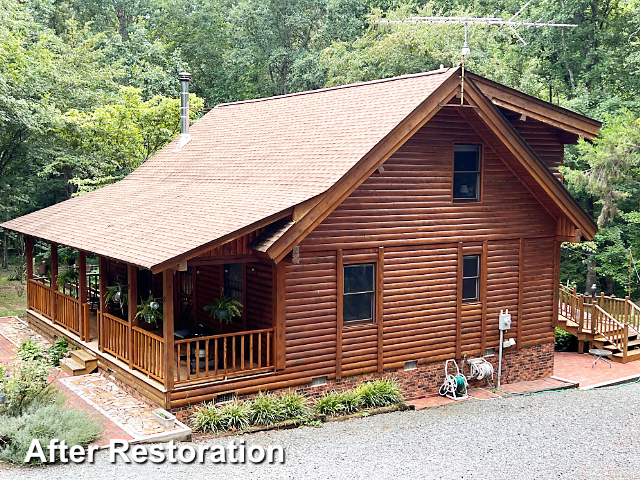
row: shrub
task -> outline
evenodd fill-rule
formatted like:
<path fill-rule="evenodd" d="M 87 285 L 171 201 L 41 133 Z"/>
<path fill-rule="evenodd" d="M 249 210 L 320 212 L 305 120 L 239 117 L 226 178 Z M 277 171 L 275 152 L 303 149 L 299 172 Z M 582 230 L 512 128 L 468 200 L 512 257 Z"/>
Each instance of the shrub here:
<path fill-rule="evenodd" d="M 24 415 L 17 417 L 0 416 L 0 460 L 18 464 L 23 463 L 33 439 L 38 438 L 42 445 L 47 445 L 53 438 L 63 441 L 68 445 L 87 445 L 100 436 L 103 427 L 94 419 L 88 418 L 85 413 L 79 410 L 63 408 L 64 398 L 59 396 L 55 402 L 47 405 L 33 404 L 25 411 Z M 29 463 L 33 464 L 40 463 L 39 459 L 34 459 Z"/>
<path fill-rule="evenodd" d="M 294 391 L 290 391 L 280 396 L 280 401 L 282 409 L 282 419 L 294 419 L 303 420 L 309 417 L 310 411 L 307 400 L 303 395 Z"/>
<path fill-rule="evenodd" d="M 16 416 L 21 415 L 28 406 L 37 401 L 40 404 L 49 404 L 54 400 L 56 389 L 46 381 L 49 373 L 49 365 L 45 362 L 41 360 L 31 361 L 25 361 L 19 360 L 14 363 L 8 376 L 3 377 L 0 389 L 8 395 L 4 405 L 0 406 L 5 414 L 11 416 Z"/>
<path fill-rule="evenodd" d="M 44 352 L 44 349 L 38 344 L 31 340 L 25 340 L 19 345 L 18 350 L 18 355 L 21 360 L 25 361 L 42 360 Z"/>
<path fill-rule="evenodd" d="M 217 433 L 226 428 L 226 423 L 221 414 L 221 409 L 216 407 L 216 405 L 212 402 L 203 402 L 200 408 L 192 415 L 191 420 L 194 427 L 197 431 L 213 433 Z"/>
<path fill-rule="evenodd" d="M 356 389 L 361 398 L 363 408 L 369 408 L 387 406 L 400 402 L 402 399 L 399 388 L 395 381 L 389 380 L 376 380 L 367 383 L 363 383 Z"/>
<path fill-rule="evenodd" d="M 45 351 L 44 356 L 48 363 L 53 366 L 59 366 L 60 360 L 67 355 L 69 351 L 68 344 L 66 338 L 62 337 L 57 339 L 54 344 Z"/>
<path fill-rule="evenodd" d="M 250 414 L 251 408 L 249 402 L 238 402 L 236 399 L 235 401 L 227 403 L 221 408 L 220 414 L 223 418 L 225 425 L 225 429 L 232 430 L 243 430 L 249 427 L 250 423 Z"/>
<path fill-rule="evenodd" d="M 577 338 L 561 329 L 556 326 L 555 333 L 555 350 L 560 351 L 566 351 L 571 350 L 574 345 L 577 341 Z"/>
<path fill-rule="evenodd" d="M 280 398 L 272 394 L 264 394 L 260 391 L 258 395 L 250 405 L 250 420 L 251 424 L 264 425 L 272 425 L 280 421 L 285 418 L 283 410 L 283 406 Z"/>
<path fill-rule="evenodd" d="M 356 411 L 360 408 L 361 403 L 354 391 L 339 392 L 332 391 L 324 394 L 315 404 L 315 409 L 317 413 L 332 416 L 348 413 L 352 413 Z"/>

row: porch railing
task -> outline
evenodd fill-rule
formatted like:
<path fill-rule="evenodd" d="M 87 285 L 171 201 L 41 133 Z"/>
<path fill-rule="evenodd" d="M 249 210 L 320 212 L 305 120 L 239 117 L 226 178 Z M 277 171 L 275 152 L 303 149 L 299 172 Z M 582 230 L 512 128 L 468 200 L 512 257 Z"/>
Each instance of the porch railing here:
<path fill-rule="evenodd" d="M 213 379 L 228 376 L 243 375 L 249 373 L 260 373 L 274 370 L 274 363 L 272 355 L 273 328 L 223 334 L 191 339 L 175 340 L 176 375 L 175 384 L 185 383 L 197 380 Z"/>
<path fill-rule="evenodd" d="M 132 329 L 132 366 L 159 381 L 164 382 L 164 363 L 165 359 L 164 342 L 163 338 L 138 327 L 134 326 Z"/>
<path fill-rule="evenodd" d="M 55 314 L 53 317 L 53 321 L 63 326 L 70 331 L 78 335 L 80 331 L 80 301 L 59 291 L 54 291 L 55 299 Z"/>
<path fill-rule="evenodd" d="M 128 338 L 128 322 L 109 314 L 105 313 L 102 315 L 105 334 L 103 341 L 103 347 L 106 351 L 127 362 L 129 357 Z"/>
<path fill-rule="evenodd" d="M 28 279 L 28 307 L 49 318 L 52 318 L 53 314 L 52 309 L 52 290 L 50 287 L 32 279 Z"/>

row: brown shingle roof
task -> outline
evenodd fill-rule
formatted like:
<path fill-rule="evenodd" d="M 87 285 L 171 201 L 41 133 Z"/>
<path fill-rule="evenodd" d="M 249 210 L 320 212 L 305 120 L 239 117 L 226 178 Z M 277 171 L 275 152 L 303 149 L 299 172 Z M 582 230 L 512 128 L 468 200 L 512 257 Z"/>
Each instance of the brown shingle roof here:
<path fill-rule="evenodd" d="M 4 228 L 148 268 L 160 265 L 209 243 L 270 218 L 288 213 L 292 207 L 326 191 L 458 69 L 443 70 L 266 99 L 219 105 L 191 126 L 192 140 L 179 152 L 173 152 L 177 141 L 173 141 L 126 178 L 114 184 L 2 224 Z"/>

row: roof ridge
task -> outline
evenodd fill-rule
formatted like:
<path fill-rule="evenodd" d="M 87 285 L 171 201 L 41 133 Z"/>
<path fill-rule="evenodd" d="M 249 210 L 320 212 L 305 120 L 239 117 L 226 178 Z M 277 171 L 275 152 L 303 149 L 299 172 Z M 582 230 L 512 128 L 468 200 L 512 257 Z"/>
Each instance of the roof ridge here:
<path fill-rule="evenodd" d="M 231 106 L 275 100 L 298 96 L 321 93 L 337 90 L 374 84 L 383 83 L 411 78 L 441 74 L 448 72 L 453 69 L 457 69 L 459 67 L 449 67 L 441 69 L 423 72 L 367 81 L 336 86 L 287 94 L 244 100 L 233 102 L 222 103 L 215 106 L 214 109 Z"/>

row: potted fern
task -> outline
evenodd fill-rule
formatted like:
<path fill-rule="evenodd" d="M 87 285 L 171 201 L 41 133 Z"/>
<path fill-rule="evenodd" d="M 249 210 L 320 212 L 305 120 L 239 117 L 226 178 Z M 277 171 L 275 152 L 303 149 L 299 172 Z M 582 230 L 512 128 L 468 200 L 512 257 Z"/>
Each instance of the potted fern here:
<path fill-rule="evenodd" d="M 162 320 L 162 309 L 160 304 L 154 300 L 153 296 L 151 293 L 147 300 L 142 300 L 141 304 L 137 306 L 139 311 L 136 314 L 136 318 L 142 318 L 146 322 L 150 324 L 154 323 L 157 328 L 158 322 Z"/>
<path fill-rule="evenodd" d="M 239 302 L 228 297 L 229 296 L 225 296 L 215 300 L 208 305 L 204 307 L 204 310 L 209 313 L 212 318 L 217 318 L 220 322 L 224 321 L 227 323 L 231 323 L 234 318 L 241 316 L 241 309 L 244 306 Z"/>

